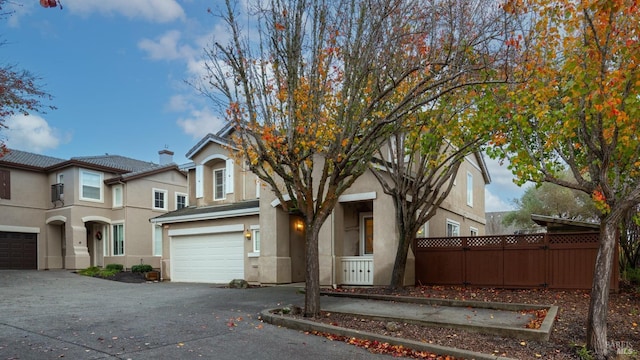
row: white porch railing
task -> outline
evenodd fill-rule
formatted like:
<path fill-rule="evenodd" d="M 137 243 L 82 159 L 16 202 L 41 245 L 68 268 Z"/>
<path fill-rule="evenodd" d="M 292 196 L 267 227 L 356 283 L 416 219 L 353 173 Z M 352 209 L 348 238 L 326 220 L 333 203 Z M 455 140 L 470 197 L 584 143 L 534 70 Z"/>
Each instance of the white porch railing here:
<path fill-rule="evenodd" d="M 341 272 L 342 276 L 341 283 L 343 285 L 373 285 L 373 257 L 353 256 L 341 257 L 340 264 L 341 262 Z"/>

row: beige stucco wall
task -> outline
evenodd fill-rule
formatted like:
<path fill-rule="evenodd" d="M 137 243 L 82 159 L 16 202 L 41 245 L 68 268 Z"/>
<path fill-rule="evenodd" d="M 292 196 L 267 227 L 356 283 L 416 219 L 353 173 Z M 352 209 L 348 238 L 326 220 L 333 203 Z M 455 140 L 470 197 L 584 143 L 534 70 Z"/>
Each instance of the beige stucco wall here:
<path fill-rule="evenodd" d="M 190 205 L 201 206 L 228 204 L 244 200 L 248 200 L 257 198 L 257 177 L 247 167 L 243 162 L 236 158 L 230 152 L 228 148 L 216 143 L 210 142 L 194 155 L 191 160 L 194 162 L 195 166 L 202 166 L 203 196 L 199 198 L 196 197 L 196 168 L 189 169 L 188 173 L 189 179 L 189 195 Z M 213 188 L 214 180 L 213 170 L 226 169 L 226 159 L 230 159 L 234 161 L 233 170 L 233 192 L 225 193 L 225 199 L 219 200 L 214 200 Z"/>
<path fill-rule="evenodd" d="M 475 156 L 469 155 L 465 159 L 460 168 L 456 177 L 456 183 L 453 187 L 449 196 L 445 200 L 437 214 L 429 221 L 429 237 L 442 237 L 446 236 L 446 223 L 447 219 L 460 223 L 460 236 L 469 236 L 471 227 L 478 229 L 478 235 L 484 235 L 486 222 L 485 215 L 485 203 L 484 199 L 485 189 L 485 182 Z M 467 205 L 467 175 L 469 172 L 473 178 L 473 199 L 472 206 Z"/>
<path fill-rule="evenodd" d="M 12 199 L 0 199 L 0 231 L 38 232 L 38 269 L 79 269 L 94 265 L 103 266 L 110 263 L 120 263 L 128 268 L 142 261 L 155 267 L 160 268 L 160 257 L 154 257 L 152 250 L 153 228 L 148 219 L 165 212 L 152 210 L 153 193 L 152 188 L 167 190 L 169 210 L 175 209 L 175 192 L 187 193 L 186 178 L 177 171 L 169 171 L 130 181 L 124 184 L 124 208 L 113 208 L 111 187 L 103 184 L 103 201 L 92 201 L 80 200 L 79 174 L 81 169 L 75 167 L 69 167 L 47 173 L 10 168 Z M 110 226 L 117 221 L 125 221 L 125 256 L 110 256 Z M 58 174 L 63 174 L 64 192 L 63 201 L 52 202 L 50 197 L 51 185 L 58 183 Z M 103 233 L 102 241 L 96 238 L 97 230 Z M 107 173 L 102 176 L 104 180 L 116 175 Z"/>

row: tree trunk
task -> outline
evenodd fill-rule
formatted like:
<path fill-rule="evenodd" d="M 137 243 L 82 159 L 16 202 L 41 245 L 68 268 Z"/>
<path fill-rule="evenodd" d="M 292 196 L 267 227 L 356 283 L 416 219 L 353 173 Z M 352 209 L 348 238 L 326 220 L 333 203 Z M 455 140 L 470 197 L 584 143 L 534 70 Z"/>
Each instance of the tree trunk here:
<path fill-rule="evenodd" d="M 408 234 L 404 233 L 400 233 L 399 235 L 397 251 L 396 255 L 389 288 L 392 289 L 398 289 L 404 286 L 404 278 L 406 265 L 408 254 L 409 247 L 413 238 L 413 237 Z"/>
<path fill-rule="evenodd" d="M 307 227 L 305 245 L 306 260 L 305 285 L 305 296 L 304 317 L 318 317 L 320 314 L 320 295 L 319 272 L 319 255 L 318 244 L 319 226 L 312 226 L 306 223 Z"/>
<path fill-rule="evenodd" d="M 609 215 L 602 219 L 600 230 L 600 242 L 595 265 L 595 269 L 592 287 L 589 310 L 587 328 L 587 348 L 593 351 L 596 359 L 602 360 L 606 359 L 608 351 L 607 346 L 607 318 L 609 294 L 612 270 L 613 258 L 615 250 L 616 238 L 618 221 L 617 217 Z"/>

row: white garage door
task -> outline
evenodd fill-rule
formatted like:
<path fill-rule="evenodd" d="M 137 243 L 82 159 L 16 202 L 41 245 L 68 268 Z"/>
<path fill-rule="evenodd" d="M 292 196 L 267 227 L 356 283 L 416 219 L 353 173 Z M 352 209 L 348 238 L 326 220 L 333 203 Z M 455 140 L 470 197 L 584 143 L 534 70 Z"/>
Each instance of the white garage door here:
<path fill-rule="evenodd" d="M 242 232 L 238 233 L 227 233 L 175 236 L 171 238 L 171 280 L 175 282 L 229 283 L 232 279 L 244 279 L 244 245 Z"/>

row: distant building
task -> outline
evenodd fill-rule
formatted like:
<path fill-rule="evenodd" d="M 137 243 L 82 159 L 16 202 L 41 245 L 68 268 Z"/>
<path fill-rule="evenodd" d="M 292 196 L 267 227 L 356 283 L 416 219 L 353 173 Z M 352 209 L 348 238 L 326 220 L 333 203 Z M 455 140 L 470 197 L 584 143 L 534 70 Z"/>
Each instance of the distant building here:
<path fill-rule="evenodd" d="M 495 235 L 518 234 L 535 233 L 544 232 L 546 228 L 536 225 L 536 228 L 530 228 L 526 229 L 520 228 L 514 225 L 507 226 L 503 224 L 504 217 L 512 211 L 501 211 L 497 212 L 486 212 L 485 216 L 486 220 L 486 225 L 485 227 L 486 235 Z"/>

